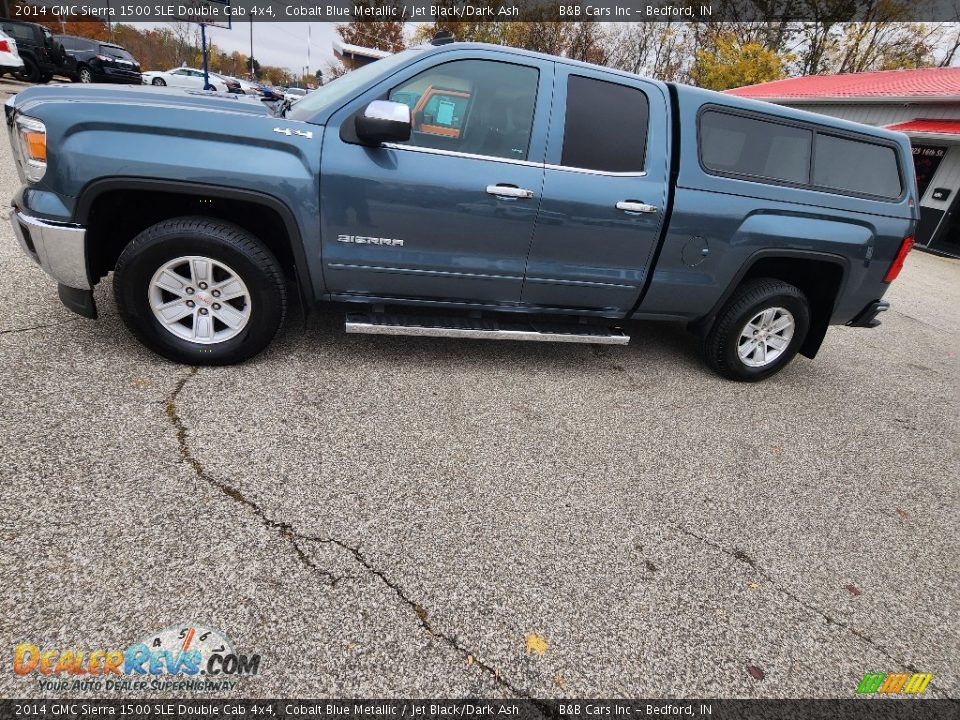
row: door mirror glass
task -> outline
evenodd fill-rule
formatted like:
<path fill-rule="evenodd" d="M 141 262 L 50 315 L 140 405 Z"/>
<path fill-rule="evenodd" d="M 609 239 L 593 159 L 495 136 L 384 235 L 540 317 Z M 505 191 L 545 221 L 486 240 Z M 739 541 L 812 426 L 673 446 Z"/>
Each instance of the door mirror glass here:
<path fill-rule="evenodd" d="M 356 132 L 359 139 L 365 143 L 377 145 L 386 142 L 404 142 L 410 139 L 411 131 L 411 119 L 409 106 L 405 104 L 381 100 L 377 100 L 368 104 L 360 114 L 356 116 L 355 123 Z"/>

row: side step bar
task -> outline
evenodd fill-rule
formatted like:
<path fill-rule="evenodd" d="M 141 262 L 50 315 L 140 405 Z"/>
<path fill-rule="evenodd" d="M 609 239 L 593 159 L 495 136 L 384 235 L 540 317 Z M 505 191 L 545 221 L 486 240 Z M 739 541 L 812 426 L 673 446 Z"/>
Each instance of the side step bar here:
<path fill-rule="evenodd" d="M 345 326 L 346 332 L 355 334 L 396 335 L 501 340 L 511 340 L 618 345 L 626 345 L 631 338 L 619 329 L 588 325 L 483 319 L 405 315 L 390 315 L 379 313 L 347 313 Z"/>

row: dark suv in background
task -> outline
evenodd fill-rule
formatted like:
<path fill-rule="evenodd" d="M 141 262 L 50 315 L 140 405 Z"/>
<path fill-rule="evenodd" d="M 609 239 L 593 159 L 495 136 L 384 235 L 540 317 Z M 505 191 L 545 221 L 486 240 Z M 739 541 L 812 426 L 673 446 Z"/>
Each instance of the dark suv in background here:
<path fill-rule="evenodd" d="M 58 35 L 54 38 L 64 49 L 66 56 L 63 68 L 57 72 L 77 82 L 87 83 L 98 82 L 109 82 L 135 84 L 140 85 L 142 81 L 139 62 L 123 47 L 113 44 L 70 35 Z"/>
<path fill-rule="evenodd" d="M 48 29 L 39 24 L 3 18 L 0 22 L 0 29 L 16 41 L 19 53 L 24 62 L 24 68 L 15 74 L 18 79 L 34 83 L 46 83 L 52 78 L 54 73 L 61 73 L 65 55 L 63 48 Z"/>

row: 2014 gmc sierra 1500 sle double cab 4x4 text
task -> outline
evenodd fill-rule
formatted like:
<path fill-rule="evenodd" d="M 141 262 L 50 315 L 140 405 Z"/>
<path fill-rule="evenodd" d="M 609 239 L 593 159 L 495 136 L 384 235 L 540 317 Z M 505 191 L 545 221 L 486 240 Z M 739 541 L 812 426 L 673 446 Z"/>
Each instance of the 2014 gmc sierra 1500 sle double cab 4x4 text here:
<path fill-rule="evenodd" d="M 910 144 L 902 134 L 525 51 L 481 44 L 447 43 L 413 48 L 358 69 L 311 93 L 291 107 L 273 108 L 241 99 L 173 88 L 31 87 L 6 104 L 6 116 L 24 186 L 14 199 L 13 224 L 24 250 L 58 281 L 63 303 L 88 317 L 97 316 L 91 287 L 111 271 L 119 313 L 143 343 L 168 358 L 196 365 L 240 362 L 264 348 L 276 334 L 294 296 L 308 309 L 321 302 L 344 303 L 349 332 L 623 344 L 630 340 L 616 324 L 630 318 L 684 321 L 702 336 L 706 362 L 725 377 L 758 380 L 779 371 L 797 352 L 814 357 L 830 324 L 875 327 L 883 295 L 903 264 L 918 215 Z"/>

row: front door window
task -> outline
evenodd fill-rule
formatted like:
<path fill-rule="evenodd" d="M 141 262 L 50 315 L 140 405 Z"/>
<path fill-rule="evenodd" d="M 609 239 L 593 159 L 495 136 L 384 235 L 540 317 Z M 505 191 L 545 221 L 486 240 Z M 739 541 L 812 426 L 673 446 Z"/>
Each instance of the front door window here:
<path fill-rule="evenodd" d="M 472 154 L 521 160 L 527 160 L 539 75 L 537 68 L 485 60 L 459 60 L 437 66 L 410 79 L 390 92 L 388 99 L 406 104 L 411 108 L 412 128 L 410 145 Z"/>

